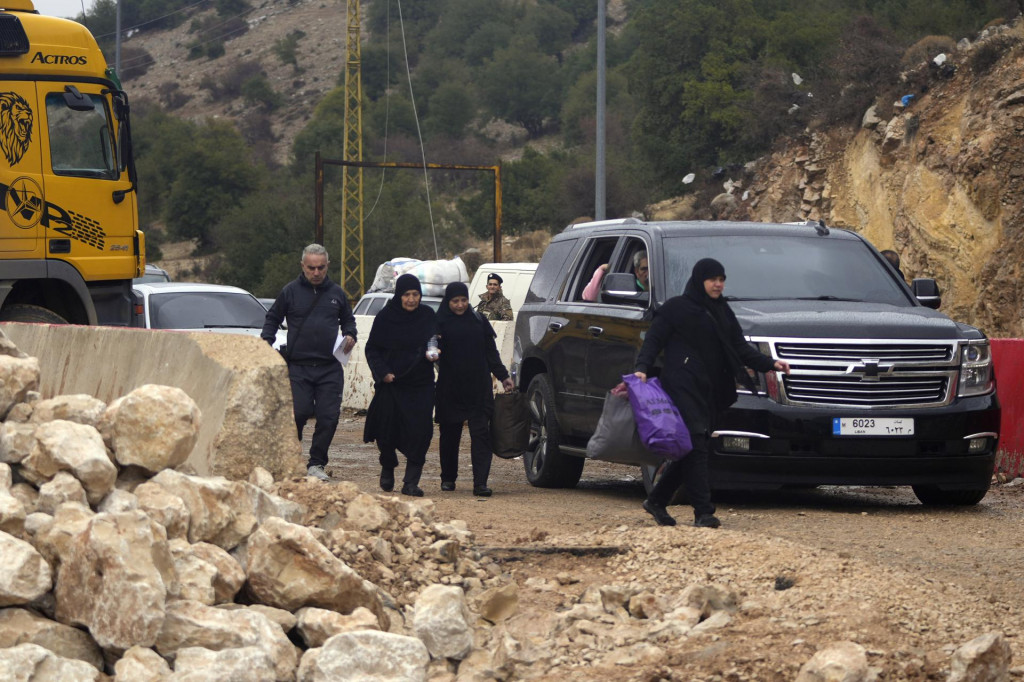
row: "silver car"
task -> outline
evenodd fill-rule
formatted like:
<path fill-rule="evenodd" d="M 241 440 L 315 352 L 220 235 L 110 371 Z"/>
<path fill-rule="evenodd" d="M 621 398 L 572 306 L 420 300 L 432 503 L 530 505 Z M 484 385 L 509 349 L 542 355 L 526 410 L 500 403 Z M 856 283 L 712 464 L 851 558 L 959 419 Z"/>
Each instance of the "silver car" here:
<path fill-rule="evenodd" d="M 134 285 L 136 326 L 151 329 L 201 331 L 242 334 L 260 337 L 266 316 L 267 309 L 250 292 L 237 287 L 199 283 L 164 282 Z M 286 331 L 278 330 L 274 348 L 286 343 Z"/>

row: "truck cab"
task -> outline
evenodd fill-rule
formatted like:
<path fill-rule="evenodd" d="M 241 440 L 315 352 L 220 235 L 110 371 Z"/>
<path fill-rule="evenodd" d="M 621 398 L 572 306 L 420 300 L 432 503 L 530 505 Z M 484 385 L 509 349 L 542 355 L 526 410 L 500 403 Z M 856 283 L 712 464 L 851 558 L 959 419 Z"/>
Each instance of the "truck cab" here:
<path fill-rule="evenodd" d="M 77 22 L 38 14 L 30 0 L 8 0 L 0 12 L 0 155 L 0 187 L 4 204 L 0 216 L 0 321 L 129 325 L 131 310 L 131 279 L 144 273 L 144 236 L 138 229 L 137 210 L 127 97 L 90 32 Z"/>

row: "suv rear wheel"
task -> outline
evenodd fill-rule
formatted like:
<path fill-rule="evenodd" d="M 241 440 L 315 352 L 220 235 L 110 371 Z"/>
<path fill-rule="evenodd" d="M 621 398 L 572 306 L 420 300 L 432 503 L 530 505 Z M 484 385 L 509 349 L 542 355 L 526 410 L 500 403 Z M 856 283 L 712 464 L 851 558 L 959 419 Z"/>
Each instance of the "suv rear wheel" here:
<path fill-rule="evenodd" d="M 959 489 L 945 490 L 936 486 L 926 485 L 914 485 L 912 488 L 916 496 L 922 504 L 929 506 L 966 506 L 975 505 L 981 501 L 987 493 L 987 489 Z"/>
<path fill-rule="evenodd" d="M 528 448 L 524 454 L 523 459 L 527 478 L 531 485 L 538 487 L 555 488 L 574 487 L 579 481 L 585 461 L 581 458 L 563 454 L 559 449 L 560 431 L 555 416 L 553 396 L 546 374 L 539 374 L 533 378 L 529 385 L 527 395 L 530 424 L 530 436 Z"/>

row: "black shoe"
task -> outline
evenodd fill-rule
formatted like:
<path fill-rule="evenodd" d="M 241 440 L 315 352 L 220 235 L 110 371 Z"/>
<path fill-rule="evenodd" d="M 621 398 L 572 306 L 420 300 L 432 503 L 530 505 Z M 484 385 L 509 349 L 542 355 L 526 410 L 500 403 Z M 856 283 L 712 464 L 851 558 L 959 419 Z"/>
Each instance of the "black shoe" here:
<path fill-rule="evenodd" d="M 643 503 L 643 508 L 654 517 L 658 525 L 665 526 L 676 526 L 676 521 L 667 511 L 666 507 L 647 498 Z"/>
<path fill-rule="evenodd" d="M 386 492 L 390 492 L 393 490 L 395 481 L 394 476 L 394 468 L 382 468 L 379 483 L 382 490 Z"/>
<path fill-rule="evenodd" d="M 417 484 L 405 483 L 402 488 L 401 493 L 404 495 L 416 497 L 423 497 L 425 492 L 416 485 Z"/>
<path fill-rule="evenodd" d="M 703 515 L 695 516 L 694 527 L 713 528 L 719 528 L 721 524 L 720 520 L 712 514 L 705 514 Z"/>
<path fill-rule="evenodd" d="M 485 485 L 477 486 L 475 485 L 473 488 L 473 495 L 479 497 L 490 497 L 493 492 L 490 488 Z"/>
<path fill-rule="evenodd" d="M 440 487 L 441 491 L 445 491 L 447 492 L 456 490 L 456 485 L 454 481 L 442 481 Z"/>

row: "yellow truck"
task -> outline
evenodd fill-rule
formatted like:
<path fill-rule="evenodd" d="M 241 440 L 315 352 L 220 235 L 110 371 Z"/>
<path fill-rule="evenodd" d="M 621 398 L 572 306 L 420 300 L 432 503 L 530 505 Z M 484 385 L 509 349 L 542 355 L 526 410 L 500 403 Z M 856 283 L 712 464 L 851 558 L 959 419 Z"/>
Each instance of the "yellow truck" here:
<path fill-rule="evenodd" d="M 0 320 L 84 324 L 130 325 L 132 308 L 131 281 L 144 272 L 145 235 L 138 228 L 136 177 L 130 135 L 128 98 L 88 29 L 70 20 L 40 15 L 30 0 L 0 0 L 0 188 L 4 201 L 0 216 Z"/>

